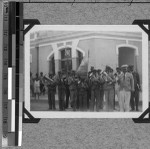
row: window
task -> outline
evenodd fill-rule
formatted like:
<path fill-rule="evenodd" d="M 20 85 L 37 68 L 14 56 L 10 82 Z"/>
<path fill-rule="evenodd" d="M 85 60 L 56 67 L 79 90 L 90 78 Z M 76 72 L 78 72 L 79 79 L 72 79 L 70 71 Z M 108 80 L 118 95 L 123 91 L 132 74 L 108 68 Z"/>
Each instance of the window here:
<path fill-rule="evenodd" d="M 65 48 L 61 50 L 61 69 L 65 71 L 69 71 L 72 70 L 72 53 L 71 48 Z"/>

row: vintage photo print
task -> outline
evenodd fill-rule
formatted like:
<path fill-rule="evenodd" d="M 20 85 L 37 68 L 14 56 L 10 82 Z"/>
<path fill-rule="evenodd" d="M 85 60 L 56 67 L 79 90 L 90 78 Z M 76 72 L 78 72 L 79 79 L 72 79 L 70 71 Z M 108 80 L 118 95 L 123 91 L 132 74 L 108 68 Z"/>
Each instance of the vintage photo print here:
<path fill-rule="evenodd" d="M 148 107 L 148 36 L 139 26 L 135 25 L 35 25 L 25 36 L 25 66 L 25 78 L 24 82 L 25 86 L 25 107 L 34 117 L 41 118 L 138 118 Z"/>

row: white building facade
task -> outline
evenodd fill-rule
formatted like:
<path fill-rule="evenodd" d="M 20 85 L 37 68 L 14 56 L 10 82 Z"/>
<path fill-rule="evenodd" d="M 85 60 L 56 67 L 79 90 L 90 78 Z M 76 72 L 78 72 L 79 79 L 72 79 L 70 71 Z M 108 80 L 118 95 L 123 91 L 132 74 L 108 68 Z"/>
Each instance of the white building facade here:
<path fill-rule="evenodd" d="M 142 79 L 142 34 L 139 32 L 134 33 L 128 32 L 111 32 L 81 31 L 66 31 L 62 32 L 58 31 L 42 31 L 35 33 L 31 34 L 30 39 L 30 55 L 31 59 L 30 64 L 31 71 L 34 75 L 37 73 L 43 72 L 43 74 L 52 73 L 56 73 L 60 70 L 67 70 L 65 71 L 73 70 L 77 70 L 83 58 L 88 59 L 88 68 L 90 69 L 91 66 L 93 66 L 97 69 L 104 69 L 106 65 L 110 66 L 115 70 L 119 66 L 124 65 L 122 64 L 134 65 L 134 67 L 138 72 Z"/>

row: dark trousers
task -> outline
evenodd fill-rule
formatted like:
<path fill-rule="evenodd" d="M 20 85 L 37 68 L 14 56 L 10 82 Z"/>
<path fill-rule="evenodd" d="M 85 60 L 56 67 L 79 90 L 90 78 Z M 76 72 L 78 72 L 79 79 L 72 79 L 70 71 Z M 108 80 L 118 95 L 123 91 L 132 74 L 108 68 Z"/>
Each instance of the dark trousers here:
<path fill-rule="evenodd" d="M 91 111 L 94 111 L 94 107 L 96 103 L 96 111 L 99 111 L 100 103 L 100 90 L 98 89 L 94 89 L 96 90 L 91 90 L 91 95 L 90 108 Z"/>
<path fill-rule="evenodd" d="M 137 111 L 138 110 L 139 100 L 139 91 L 137 90 L 133 91 L 135 92 L 131 92 L 131 96 L 130 101 L 131 109 L 134 110 L 135 110 L 135 107 Z"/>
<path fill-rule="evenodd" d="M 70 93 L 71 105 L 74 111 L 76 111 L 77 107 L 77 90 L 70 90 Z"/>
<path fill-rule="evenodd" d="M 84 111 L 88 110 L 87 109 L 87 91 L 82 91 L 84 92 L 79 92 L 79 110 Z"/>
<path fill-rule="evenodd" d="M 65 110 L 65 90 L 61 89 L 58 89 L 58 93 L 59 105 L 59 110 L 61 111 Z"/>
<path fill-rule="evenodd" d="M 90 107 L 91 94 L 91 92 L 89 88 L 87 91 L 87 109 L 91 108 Z"/>
<path fill-rule="evenodd" d="M 69 88 L 66 88 L 66 108 L 68 108 L 69 104 L 70 91 Z"/>
<path fill-rule="evenodd" d="M 32 85 L 30 85 L 31 96 L 33 97 L 34 95 L 34 86 Z"/>
<path fill-rule="evenodd" d="M 104 90 L 102 89 L 100 89 L 100 109 L 103 109 L 104 105 Z"/>
<path fill-rule="evenodd" d="M 110 90 L 105 90 L 105 92 L 103 93 L 105 93 L 106 107 L 106 111 L 109 112 L 114 110 L 114 96 L 115 92 L 114 94 L 114 89 L 108 89 Z"/>
<path fill-rule="evenodd" d="M 40 86 L 40 92 L 41 94 L 45 94 L 45 88 L 43 83 L 41 83 Z"/>
<path fill-rule="evenodd" d="M 48 91 L 48 99 L 49 109 L 53 109 L 51 108 L 56 109 L 55 106 L 55 91 Z"/>
<path fill-rule="evenodd" d="M 77 100 L 76 107 L 78 110 L 80 105 L 79 98 L 79 91 L 77 91 Z"/>

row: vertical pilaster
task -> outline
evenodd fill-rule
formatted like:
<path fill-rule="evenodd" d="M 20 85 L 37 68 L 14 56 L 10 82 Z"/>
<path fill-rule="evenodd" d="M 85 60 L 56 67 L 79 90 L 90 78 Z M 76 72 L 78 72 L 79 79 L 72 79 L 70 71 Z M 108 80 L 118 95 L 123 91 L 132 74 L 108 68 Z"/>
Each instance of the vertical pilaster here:
<path fill-rule="evenodd" d="M 55 73 L 57 74 L 60 69 L 60 54 L 56 44 L 55 43 L 53 44 L 52 45 L 54 53 L 55 67 Z"/>
<path fill-rule="evenodd" d="M 37 72 L 39 75 L 39 47 L 40 46 L 36 45 L 37 55 Z"/>
<path fill-rule="evenodd" d="M 73 70 L 77 70 L 77 56 L 78 58 L 77 53 L 77 47 L 79 40 L 77 39 L 75 40 L 73 40 L 72 45 L 72 68 Z"/>

